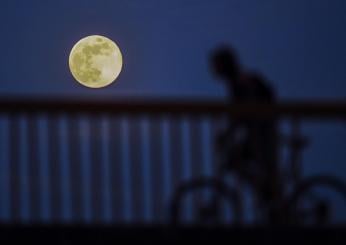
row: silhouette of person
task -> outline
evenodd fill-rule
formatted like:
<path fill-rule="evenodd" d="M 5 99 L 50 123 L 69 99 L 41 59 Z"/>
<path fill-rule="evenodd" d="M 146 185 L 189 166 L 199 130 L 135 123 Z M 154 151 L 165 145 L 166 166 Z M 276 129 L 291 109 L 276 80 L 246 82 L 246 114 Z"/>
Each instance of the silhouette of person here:
<path fill-rule="evenodd" d="M 275 205 L 274 201 L 279 199 L 280 190 L 277 155 L 278 148 L 277 131 L 277 126 L 274 118 L 258 119 L 234 119 L 230 114 L 229 116 L 227 129 L 218 136 L 218 144 L 223 160 L 222 169 L 232 171 L 255 187 L 260 199 L 261 205 L 265 208 Z M 222 46 L 213 51 L 210 58 L 210 63 L 213 73 L 222 81 L 228 92 L 228 99 L 230 104 L 241 104 L 250 103 L 254 104 L 275 103 L 275 94 L 273 90 L 260 74 L 244 71 L 239 62 L 235 51 L 230 47 L 226 46 Z M 268 213 L 270 221 L 275 219 L 275 214 Z"/>

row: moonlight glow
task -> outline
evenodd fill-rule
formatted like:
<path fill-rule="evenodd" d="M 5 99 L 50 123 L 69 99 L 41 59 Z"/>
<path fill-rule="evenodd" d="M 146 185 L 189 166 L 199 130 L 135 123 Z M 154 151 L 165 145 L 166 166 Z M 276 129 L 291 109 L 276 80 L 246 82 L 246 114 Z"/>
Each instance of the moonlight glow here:
<path fill-rule="evenodd" d="M 69 58 L 69 65 L 71 73 L 76 80 L 83 85 L 92 88 L 99 88 L 104 87 L 112 83 L 117 78 L 121 71 L 122 67 L 122 55 L 117 45 L 111 40 L 105 37 L 97 35 L 93 35 L 84 38 L 77 42 L 72 49 Z"/>

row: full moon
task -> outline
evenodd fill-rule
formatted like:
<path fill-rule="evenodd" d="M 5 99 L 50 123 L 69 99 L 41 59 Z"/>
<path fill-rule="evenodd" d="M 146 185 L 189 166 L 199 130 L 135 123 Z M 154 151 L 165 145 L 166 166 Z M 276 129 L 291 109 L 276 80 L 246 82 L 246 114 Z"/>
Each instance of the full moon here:
<path fill-rule="evenodd" d="M 122 55 L 118 46 L 113 41 L 106 37 L 98 35 L 92 35 L 84 38 L 77 42 L 73 47 L 70 53 L 69 60 L 69 68 L 74 78 L 81 84 L 90 88 L 99 88 L 104 87 L 114 82 L 121 72 L 123 62 L 122 59 Z"/>

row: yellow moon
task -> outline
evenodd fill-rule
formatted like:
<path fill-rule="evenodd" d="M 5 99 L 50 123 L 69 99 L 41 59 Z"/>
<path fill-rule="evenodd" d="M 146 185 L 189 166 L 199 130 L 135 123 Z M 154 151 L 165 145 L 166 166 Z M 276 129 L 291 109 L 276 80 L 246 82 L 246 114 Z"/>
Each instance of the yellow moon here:
<path fill-rule="evenodd" d="M 73 47 L 70 53 L 69 60 L 69 68 L 74 78 L 81 84 L 90 88 L 99 88 L 104 87 L 112 83 L 120 74 L 123 64 L 122 55 L 118 46 L 113 41 L 106 37 L 98 35 L 92 35 L 84 38 L 77 42 Z"/>

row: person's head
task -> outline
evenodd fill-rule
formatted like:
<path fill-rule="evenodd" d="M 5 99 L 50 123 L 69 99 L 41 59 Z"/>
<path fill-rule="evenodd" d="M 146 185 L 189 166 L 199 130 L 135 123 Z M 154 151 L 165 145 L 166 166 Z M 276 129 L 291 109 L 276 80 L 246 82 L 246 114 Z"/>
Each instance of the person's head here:
<path fill-rule="evenodd" d="M 220 46 L 211 52 L 210 59 L 210 65 L 212 70 L 215 75 L 224 79 L 231 80 L 237 80 L 239 76 L 240 72 L 240 67 L 236 53 L 231 47 L 227 46 Z"/>

